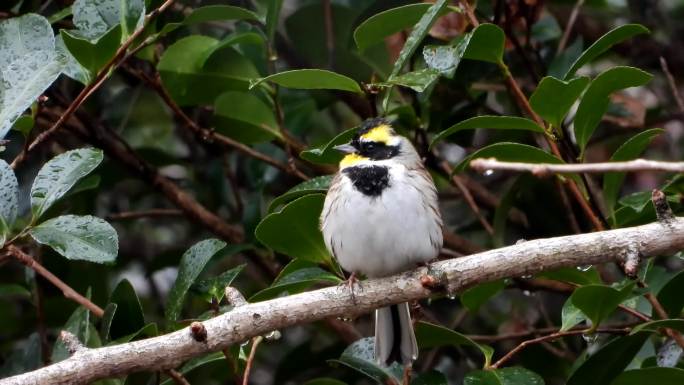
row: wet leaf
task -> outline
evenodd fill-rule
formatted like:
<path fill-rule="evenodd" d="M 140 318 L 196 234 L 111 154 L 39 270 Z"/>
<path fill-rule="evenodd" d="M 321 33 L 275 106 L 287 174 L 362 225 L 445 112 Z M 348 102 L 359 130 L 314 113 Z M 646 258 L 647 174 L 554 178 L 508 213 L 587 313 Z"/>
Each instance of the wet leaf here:
<path fill-rule="evenodd" d="M 17 180 L 13 170 L 5 161 L 0 159 L 0 245 L 4 244 L 4 242 L 17 216 L 18 206 L 18 194 L 19 188 Z"/>

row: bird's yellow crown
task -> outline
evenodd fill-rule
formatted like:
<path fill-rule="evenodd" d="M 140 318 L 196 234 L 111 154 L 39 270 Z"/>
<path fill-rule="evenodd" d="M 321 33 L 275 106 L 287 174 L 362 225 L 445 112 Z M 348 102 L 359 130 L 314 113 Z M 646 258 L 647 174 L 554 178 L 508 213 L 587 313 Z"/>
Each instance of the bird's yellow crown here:
<path fill-rule="evenodd" d="M 360 136 L 362 140 L 388 144 L 390 140 L 394 135 L 392 128 L 387 124 L 381 124 L 372 128 L 366 133 Z"/>

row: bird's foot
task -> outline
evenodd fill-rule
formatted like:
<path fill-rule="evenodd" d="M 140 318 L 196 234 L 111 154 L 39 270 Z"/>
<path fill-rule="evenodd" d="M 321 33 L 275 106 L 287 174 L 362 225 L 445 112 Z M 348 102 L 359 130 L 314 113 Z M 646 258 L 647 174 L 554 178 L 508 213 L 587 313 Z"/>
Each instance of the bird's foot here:
<path fill-rule="evenodd" d="M 356 304 L 356 299 L 354 285 L 357 284 L 360 288 L 360 282 L 358 278 L 357 277 L 355 272 L 352 272 L 348 278 L 340 284 L 347 286 L 350 292 L 353 303 Z"/>
<path fill-rule="evenodd" d="M 402 385 L 409 385 L 411 380 L 412 374 L 412 364 L 409 363 L 404 366 Z"/>

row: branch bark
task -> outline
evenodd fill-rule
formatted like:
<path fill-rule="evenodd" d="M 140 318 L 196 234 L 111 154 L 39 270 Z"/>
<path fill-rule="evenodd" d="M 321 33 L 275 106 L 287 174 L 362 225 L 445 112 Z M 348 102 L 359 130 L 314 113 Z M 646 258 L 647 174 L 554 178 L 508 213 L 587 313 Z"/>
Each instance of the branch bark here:
<path fill-rule="evenodd" d="M 530 172 L 537 176 L 547 176 L 553 174 L 584 173 L 634 172 L 638 171 L 665 172 L 684 173 L 684 162 L 669 162 L 641 159 L 619 162 L 592 163 L 570 164 L 559 164 L 510 162 L 500 161 L 494 158 L 479 158 L 470 161 L 470 167 L 478 171 L 491 170 L 502 170 L 509 171 Z"/>
<path fill-rule="evenodd" d="M 189 327 L 172 333 L 148 339 L 94 349 L 82 349 L 69 359 L 31 372 L 0 380 L 0 385 L 26 385 L 89 383 L 98 379 L 123 375 L 139 371 L 153 371 L 174 368 L 190 358 L 216 351 L 270 331 L 341 315 L 348 316 L 365 313 L 379 307 L 426 298 L 434 293 L 421 285 L 421 278 L 431 273 L 448 292 L 454 293 L 480 283 L 511 277 L 517 277 L 557 268 L 617 261 L 626 250 L 635 250 L 645 256 L 662 255 L 684 249 L 684 218 L 675 218 L 669 221 L 622 229 L 529 241 L 465 257 L 440 262 L 395 276 L 365 281 L 352 297 L 346 286 L 336 286 L 267 301 L 239 306 L 232 311 L 203 322 L 207 335 L 206 341 L 199 342 L 194 339 Z"/>

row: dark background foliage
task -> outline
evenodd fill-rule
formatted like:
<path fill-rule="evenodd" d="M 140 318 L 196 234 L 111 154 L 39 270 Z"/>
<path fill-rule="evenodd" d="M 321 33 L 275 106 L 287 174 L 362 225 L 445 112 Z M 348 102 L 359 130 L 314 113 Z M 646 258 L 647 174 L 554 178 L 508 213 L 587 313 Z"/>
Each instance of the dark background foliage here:
<path fill-rule="evenodd" d="M 327 144 L 341 142 L 365 118 L 384 114 L 417 145 L 437 183 L 447 232 L 443 259 L 531 239 L 643 224 L 656 220 L 649 191 L 662 188 L 675 211 L 681 209 L 682 177 L 661 172 L 538 178 L 533 175 L 459 168 L 454 181 L 449 174 L 469 154 L 530 162 L 561 162 L 544 139 L 557 144 L 564 162 L 593 162 L 641 157 L 673 161 L 682 160 L 684 105 L 676 100 L 684 82 L 684 4 L 679 1 L 585 1 L 497 0 L 477 2 L 474 14 L 483 25 L 477 28 L 456 1 L 429 18 L 438 5 L 400 1 L 177 1 L 152 21 L 136 39 L 130 35 L 141 26 L 142 5 L 148 13 L 162 5 L 162 1 L 126 1 L 123 16 L 119 1 L 15 0 L 0 4 L 2 24 L 36 13 L 49 20 L 48 35 L 59 37 L 38 67 L 19 61 L 29 72 L 59 66 L 53 77 L 37 77 L 37 100 L 30 96 L 22 117 L 12 120 L 0 157 L 10 163 L 42 132 L 50 132 L 17 163 L 19 214 L 7 237 L 67 284 L 106 310 L 101 319 L 68 299 L 55 286 L 9 256 L 0 255 L 0 377 L 25 372 L 66 357 L 56 335 L 65 327 L 93 347 L 156 335 L 229 310 L 222 297 L 225 284 L 238 288 L 251 302 L 341 282 L 340 270 L 324 249 L 316 226 L 324 193 L 339 157 Z M 639 320 L 616 308 L 619 304 L 658 319 L 644 293 L 656 295 L 673 319 L 681 316 L 682 260 L 677 255 L 642 264 L 637 285 L 616 266 L 586 266 L 480 285 L 457 296 L 436 297 L 415 310 L 421 354 L 413 384 L 454 384 L 611 383 L 625 369 L 653 368 L 639 373 L 661 384 L 677 383 L 682 349 L 654 326 L 639 334 L 593 333 L 592 326 L 630 328 Z M 367 362 L 352 341 L 372 333 L 370 318 L 328 320 L 292 328 L 258 345 L 249 382 L 256 384 L 367 384 L 397 374 Z M 74 259 L 68 245 L 24 231 L 48 219 L 66 215 L 96 216 L 112 224 L 118 237 L 118 255 L 112 243 L 93 247 L 116 259 L 103 264 L 89 252 Z M 52 186 L 66 185 L 60 199 L 41 216 L 30 198 L 33 180 L 47 161 L 68 150 L 87 147 L 102 148 L 105 157 L 69 183 L 52 180 Z M 192 384 L 225 384 L 241 379 L 253 341 L 213 355 L 179 368 Z M 631 23 L 643 24 L 621 29 L 625 36 L 607 35 L 605 49 L 564 80 L 587 76 L 575 95 L 564 82 L 542 79 L 549 74 L 561 80 L 581 53 L 612 29 Z M 495 371 L 477 371 L 494 362 L 484 358 L 493 347 L 495 361 L 523 341 L 579 325 L 592 330 L 529 346 Z M 544 128 L 531 120 L 506 120 L 503 116 L 531 117 L 510 83 L 518 85 L 547 124 Z M 75 113 L 52 129 L 86 86 L 96 90 Z M 159 374 L 140 373 L 106 383 L 157 384 Z M 4 111 L 16 86 L 9 64 L 4 70 Z M 29 35 L 33 50 L 45 49 L 42 38 Z M 603 71 L 615 71 L 606 85 L 596 80 Z M 85 231 L 94 234 L 96 226 L 107 226 L 90 218 Z M 130 42 L 126 56 L 115 56 L 118 48 Z M 0 42 L 17 37 L 1 29 Z M 586 194 L 590 214 L 578 202 Z M 579 109 L 570 108 L 584 90 Z M 628 375 L 615 383 L 637 383 Z M 581 187 L 574 195 L 567 179 Z M 467 118 L 492 116 L 461 125 Z M 293 73 L 297 69 L 328 70 Z"/>

